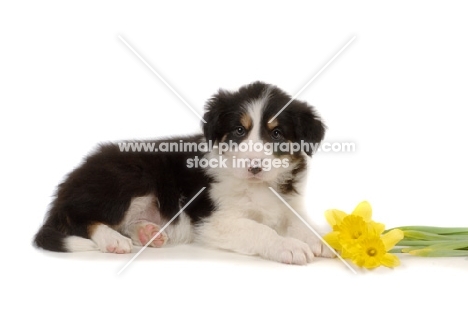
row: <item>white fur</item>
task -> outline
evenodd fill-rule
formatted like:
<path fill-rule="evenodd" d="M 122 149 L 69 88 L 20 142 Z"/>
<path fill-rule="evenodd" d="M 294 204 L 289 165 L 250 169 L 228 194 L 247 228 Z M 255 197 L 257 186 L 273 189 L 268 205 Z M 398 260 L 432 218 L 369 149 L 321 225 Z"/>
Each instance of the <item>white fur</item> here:
<path fill-rule="evenodd" d="M 101 252 L 106 252 L 122 254 L 126 253 L 130 253 L 132 249 L 132 239 L 125 237 L 115 230 L 106 225 L 102 224 L 98 224 L 94 229 L 90 237 L 92 241 L 94 241 Z"/>
<path fill-rule="evenodd" d="M 184 213 L 181 213 L 178 218 L 177 222 L 172 223 L 163 231 L 167 233 L 169 240 L 168 238 L 170 244 L 174 244 L 189 243 L 193 241 L 194 237 L 194 233 L 190 218 Z"/>
<path fill-rule="evenodd" d="M 149 232 L 145 235 L 148 241 L 161 229 L 167 222 L 161 218 L 157 205 L 157 200 L 154 195 L 149 195 L 133 198 L 122 222 L 118 225 L 112 228 L 103 224 L 96 225 L 93 230 L 89 239 L 73 236 L 65 238 L 65 247 L 69 252 L 99 250 L 102 252 L 121 253 L 131 253 L 133 245 L 144 246 L 140 240 L 140 232 L 147 227 Z M 170 240 L 175 244 L 192 242 L 194 237 L 193 230 L 190 219 L 187 215 L 182 213 L 174 224 L 169 225 L 150 245 L 158 247 L 162 246 Z M 129 236 L 130 238 L 124 237 Z"/>
<path fill-rule="evenodd" d="M 140 242 L 138 231 L 144 226 L 150 224 L 154 224 L 157 231 L 166 224 L 169 219 L 163 220 L 160 215 L 157 204 L 157 199 L 152 195 L 133 198 L 124 218 L 122 222 L 117 229 L 132 239 L 134 244 L 140 246 L 145 245 Z M 193 229 L 189 217 L 183 213 L 178 216 L 177 221 L 167 227 L 161 234 L 161 238 L 166 242 L 174 244 L 185 243 L 190 243 L 193 239 Z"/>
<path fill-rule="evenodd" d="M 99 250 L 98 246 L 93 241 L 89 239 L 76 236 L 69 236 L 65 238 L 64 242 L 64 246 L 67 251 L 71 252 L 92 251 Z"/>
<path fill-rule="evenodd" d="M 161 220 L 159 212 L 156 206 L 157 201 L 154 195 L 146 195 L 148 196 L 135 197 L 132 199 L 129 207 L 120 225 L 115 228 L 123 234 L 130 237 L 135 245 L 140 246 L 145 245 L 140 242 L 138 231 L 145 225 L 152 223 L 158 226 L 161 222 Z"/>
<path fill-rule="evenodd" d="M 322 251 L 320 242 L 304 224 L 299 222 L 295 215 L 268 189 L 268 185 L 276 189 L 274 184 L 262 183 L 254 184 L 233 178 L 229 178 L 218 183 L 214 183 L 210 192 L 210 197 L 216 202 L 219 207 L 218 211 L 208 218 L 197 229 L 197 241 L 208 246 L 230 250 L 241 253 L 252 255 L 259 255 L 267 259 L 292 264 L 307 264 L 316 255 L 320 255 Z M 295 197 L 284 197 L 294 202 Z"/>
<path fill-rule="evenodd" d="M 305 264 L 311 261 L 314 256 L 333 256 L 322 244 L 312 231 L 294 215 L 288 207 L 271 192 L 270 187 L 280 193 L 279 186 L 290 178 L 294 167 L 292 162 L 288 167 L 273 168 L 269 171 L 262 171 L 254 176 L 245 168 L 233 168 L 231 158 L 243 158 L 274 159 L 274 155 L 268 155 L 264 153 L 227 151 L 223 155 L 232 164 L 225 168 L 217 168 L 211 169 L 207 172 L 216 179 L 209 192 L 210 197 L 219 208 L 196 229 L 196 241 L 209 246 L 251 255 L 258 255 L 267 259 L 292 264 Z M 263 110 L 268 93 L 261 98 L 250 104 L 248 111 L 253 123 L 252 129 L 244 142 L 261 143 L 260 131 Z M 303 210 L 302 195 L 293 193 L 283 197 L 292 207 L 305 217 Z M 298 192 L 302 193 L 306 176 L 304 172 L 296 176 L 297 182 L 295 186 Z M 207 154 L 207 158 L 219 156 L 219 154 Z"/>
<path fill-rule="evenodd" d="M 249 105 L 248 112 L 252 120 L 252 129 L 247 138 L 247 140 L 250 140 L 255 143 L 256 142 L 261 142 L 259 129 L 261 128 L 262 113 L 266 103 L 265 98 L 262 98 L 258 100 L 253 102 Z"/>
<path fill-rule="evenodd" d="M 125 233 L 128 228 L 127 226 L 137 221 L 146 220 L 156 224 L 160 224 L 161 220 L 159 212 L 157 208 L 157 200 L 154 195 L 146 195 L 148 196 L 135 197 L 132 199 L 129 207 L 122 222 L 118 229 L 122 229 Z"/>

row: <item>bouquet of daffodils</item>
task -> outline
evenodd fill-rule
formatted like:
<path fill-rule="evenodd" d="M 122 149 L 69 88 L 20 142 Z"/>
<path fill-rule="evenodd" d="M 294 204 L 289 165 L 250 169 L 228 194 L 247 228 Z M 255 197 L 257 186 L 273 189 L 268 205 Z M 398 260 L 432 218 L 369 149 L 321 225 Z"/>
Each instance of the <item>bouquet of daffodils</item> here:
<path fill-rule="evenodd" d="M 333 231 L 324 236 L 324 240 L 340 254 L 342 258 L 349 259 L 358 266 L 372 269 L 380 266 L 393 267 L 400 265 L 399 259 L 394 253 L 408 253 L 412 255 L 437 257 L 444 256 L 468 256 L 468 228 L 447 228 L 424 226 L 406 226 L 385 230 L 384 224 L 373 221 L 371 205 L 366 201 L 362 201 L 351 214 L 335 209 L 325 211 L 326 219 Z"/>

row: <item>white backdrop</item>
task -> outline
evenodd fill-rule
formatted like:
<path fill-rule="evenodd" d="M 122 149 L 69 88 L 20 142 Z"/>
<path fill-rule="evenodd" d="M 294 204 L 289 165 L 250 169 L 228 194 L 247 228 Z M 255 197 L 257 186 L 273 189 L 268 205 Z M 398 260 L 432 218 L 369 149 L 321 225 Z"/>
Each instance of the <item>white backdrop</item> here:
<path fill-rule="evenodd" d="M 73 5 L 62 2 L 18 2 L 0 4 L 0 62 L 2 222 L 2 283 L 8 285 L 3 303 L 47 305 L 55 309 L 66 303 L 75 308 L 104 306 L 123 307 L 247 307 L 337 307 L 356 303 L 388 307 L 406 303 L 413 306 L 424 305 L 423 294 L 431 305 L 455 305 L 463 289 L 453 281 L 468 275 L 467 258 L 429 259 L 401 257 L 402 266 L 392 270 L 359 271 L 355 276 L 337 260 L 320 260 L 306 267 L 287 266 L 233 254 L 188 246 L 146 251 L 120 277 L 115 274 L 131 257 L 96 253 L 70 254 L 52 254 L 32 248 L 30 240 L 41 224 L 57 184 L 98 142 L 137 138 L 141 139 L 193 133 L 200 130 L 200 120 L 117 38 L 122 35 L 201 115 L 206 100 L 219 88 L 235 89 L 244 84 L 258 80 L 274 84 L 294 95 L 352 36 L 357 38 L 298 98 L 315 106 L 328 126 L 326 141 L 348 141 L 356 143 L 357 151 L 351 154 L 319 154 L 313 159 L 308 186 L 308 208 L 317 225 L 324 227 L 323 212 L 330 207 L 351 211 L 358 202 L 367 199 L 374 206 L 374 219 L 392 226 L 415 224 L 447 226 L 468 226 L 466 186 L 468 148 L 465 139 L 468 126 L 466 119 L 468 64 L 467 8 L 462 2 L 396 1 L 383 5 L 375 2 L 330 1 L 326 4 L 290 1 L 286 4 L 267 2 L 250 3 L 241 1 L 225 4 L 218 1 L 166 2 L 82 1 Z"/>

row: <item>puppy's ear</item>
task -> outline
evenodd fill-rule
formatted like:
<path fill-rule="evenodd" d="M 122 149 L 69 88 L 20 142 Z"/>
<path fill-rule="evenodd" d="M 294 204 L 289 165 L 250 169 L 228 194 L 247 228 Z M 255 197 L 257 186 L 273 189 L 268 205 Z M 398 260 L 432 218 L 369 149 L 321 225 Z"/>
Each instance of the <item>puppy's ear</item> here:
<path fill-rule="evenodd" d="M 207 142 L 212 141 L 213 145 L 215 143 L 216 139 L 216 129 L 219 118 L 219 117 L 214 111 L 210 110 L 206 111 L 208 112 L 205 112 L 203 119 L 207 122 L 202 124 L 203 128 L 203 133 L 205 138 Z"/>
<path fill-rule="evenodd" d="M 300 140 L 309 143 L 320 143 L 323 139 L 325 134 L 326 128 L 320 117 L 313 108 L 309 106 L 303 105 L 301 110 L 297 117 L 297 122 L 295 128 L 296 137 Z M 313 150 L 310 148 L 305 150 L 308 156 L 312 156 Z"/>
<path fill-rule="evenodd" d="M 220 118 L 223 112 L 223 97 L 225 97 L 225 94 L 223 90 L 221 90 L 208 101 L 205 107 L 206 111 L 203 118 L 207 123 L 202 123 L 204 136 L 207 142 L 212 141 L 213 144 L 222 137 L 219 137 L 220 133 Z"/>

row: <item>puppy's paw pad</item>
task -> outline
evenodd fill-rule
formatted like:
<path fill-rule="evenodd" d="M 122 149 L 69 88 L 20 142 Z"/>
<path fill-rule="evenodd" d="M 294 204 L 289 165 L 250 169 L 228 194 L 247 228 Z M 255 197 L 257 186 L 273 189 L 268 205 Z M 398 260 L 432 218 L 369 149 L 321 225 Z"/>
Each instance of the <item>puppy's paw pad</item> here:
<path fill-rule="evenodd" d="M 167 242 L 168 238 L 167 234 L 164 232 L 160 232 L 160 227 L 157 225 L 152 223 L 148 223 L 143 225 L 138 228 L 138 237 L 141 244 L 141 245 L 145 245 L 156 235 L 158 235 L 154 239 L 149 245 L 149 246 L 156 247 L 161 247 Z"/>

